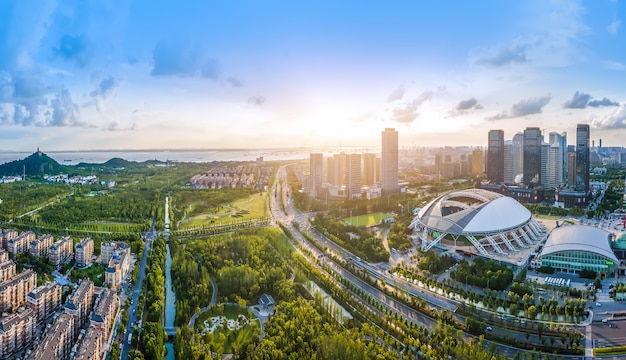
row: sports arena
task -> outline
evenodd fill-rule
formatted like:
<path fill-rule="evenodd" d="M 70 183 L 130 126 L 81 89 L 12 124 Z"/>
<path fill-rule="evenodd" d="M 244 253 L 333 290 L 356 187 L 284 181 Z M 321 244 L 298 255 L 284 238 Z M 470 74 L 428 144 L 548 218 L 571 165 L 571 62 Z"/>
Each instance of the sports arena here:
<path fill-rule="evenodd" d="M 537 246 L 546 236 L 547 231 L 545 227 L 536 221 L 529 210 L 512 198 L 496 193 L 480 189 L 459 190 L 443 194 L 422 208 L 418 213 L 412 224 L 418 232 L 422 250 L 426 251 L 437 245 L 447 247 L 453 247 L 466 253 L 470 253 L 521 266 L 525 265 L 529 256 Z"/>

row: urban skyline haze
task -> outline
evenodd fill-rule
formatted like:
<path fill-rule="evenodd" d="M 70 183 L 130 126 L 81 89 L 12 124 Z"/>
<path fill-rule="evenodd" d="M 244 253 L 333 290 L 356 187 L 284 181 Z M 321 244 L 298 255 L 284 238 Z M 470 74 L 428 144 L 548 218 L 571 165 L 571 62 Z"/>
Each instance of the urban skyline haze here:
<path fill-rule="evenodd" d="M 69 1 L 9 1 L 0 3 L 0 118 L 1 150 L 25 151 L 39 147 L 48 150 L 125 149 L 172 149 L 379 146 L 379 130 L 389 127 L 399 131 L 399 147 L 454 145 L 487 146 L 487 133 L 492 129 L 502 129 L 507 140 L 528 127 L 568 134 L 573 140 L 577 123 L 589 124 L 595 140 L 602 137 L 604 146 L 623 146 L 626 123 L 626 90 L 622 84 L 626 74 L 626 36 L 621 25 L 625 7 L 620 1 L 483 1 L 313 2 L 193 1 L 179 4 L 141 0 L 125 3 Z"/>

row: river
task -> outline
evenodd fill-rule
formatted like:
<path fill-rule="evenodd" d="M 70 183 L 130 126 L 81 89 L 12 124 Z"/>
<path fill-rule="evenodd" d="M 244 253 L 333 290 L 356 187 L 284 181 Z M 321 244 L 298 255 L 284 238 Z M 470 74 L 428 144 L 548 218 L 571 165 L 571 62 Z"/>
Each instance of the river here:
<path fill-rule="evenodd" d="M 173 327 L 176 313 L 175 298 L 175 294 L 172 288 L 171 270 L 172 260 L 169 245 L 166 245 L 166 258 L 165 281 L 166 292 L 165 311 L 165 328 Z M 175 359 L 173 342 L 167 342 L 165 346 L 167 350 L 166 360 L 173 360 Z"/>

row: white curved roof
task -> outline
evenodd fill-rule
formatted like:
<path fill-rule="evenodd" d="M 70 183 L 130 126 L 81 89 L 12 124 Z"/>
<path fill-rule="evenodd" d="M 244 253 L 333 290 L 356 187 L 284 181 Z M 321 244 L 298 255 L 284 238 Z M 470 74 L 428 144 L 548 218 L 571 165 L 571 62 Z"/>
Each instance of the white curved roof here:
<path fill-rule="evenodd" d="M 445 194 L 432 201 L 420 210 L 418 214 L 418 219 L 422 225 L 437 231 L 460 235 L 472 233 L 477 234 L 494 233 L 521 227 L 530 221 L 532 216 L 529 210 L 512 198 L 496 193 L 480 189 L 472 189 L 460 191 L 453 191 Z"/>
<path fill-rule="evenodd" d="M 492 201 L 484 205 L 482 209 L 478 212 L 464 229 L 465 232 L 488 232 L 514 228 L 526 223 L 531 219 L 531 212 L 513 198 L 503 196 Z"/>
<path fill-rule="evenodd" d="M 542 250 L 541 256 L 547 255 L 558 252 L 571 250 L 578 251 L 586 251 L 595 253 L 601 255 L 619 264 L 619 261 L 613 252 L 610 246 L 610 232 L 590 226 L 578 225 L 568 225 L 554 229 L 550 234 Z"/>

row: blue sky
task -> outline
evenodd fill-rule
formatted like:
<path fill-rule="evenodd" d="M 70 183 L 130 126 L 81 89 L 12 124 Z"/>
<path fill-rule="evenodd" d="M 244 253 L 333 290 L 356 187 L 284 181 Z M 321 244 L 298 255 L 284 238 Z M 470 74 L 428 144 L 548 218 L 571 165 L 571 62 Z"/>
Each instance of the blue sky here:
<path fill-rule="evenodd" d="M 262 148 L 304 146 L 379 146 L 381 129 L 394 126 L 400 133 L 400 146 L 485 145 L 488 129 L 503 129 L 507 139 L 530 125 L 550 131 L 567 132 L 573 145 L 576 123 L 591 123 L 593 139 L 602 138 L 605 146 L 626 146 L 626 30 L 622 24 L 626 8 L 620 0 L 572 1 L 247 1 L 0 1 L 0 150 L 47 150 L 179 148 Z"/>

